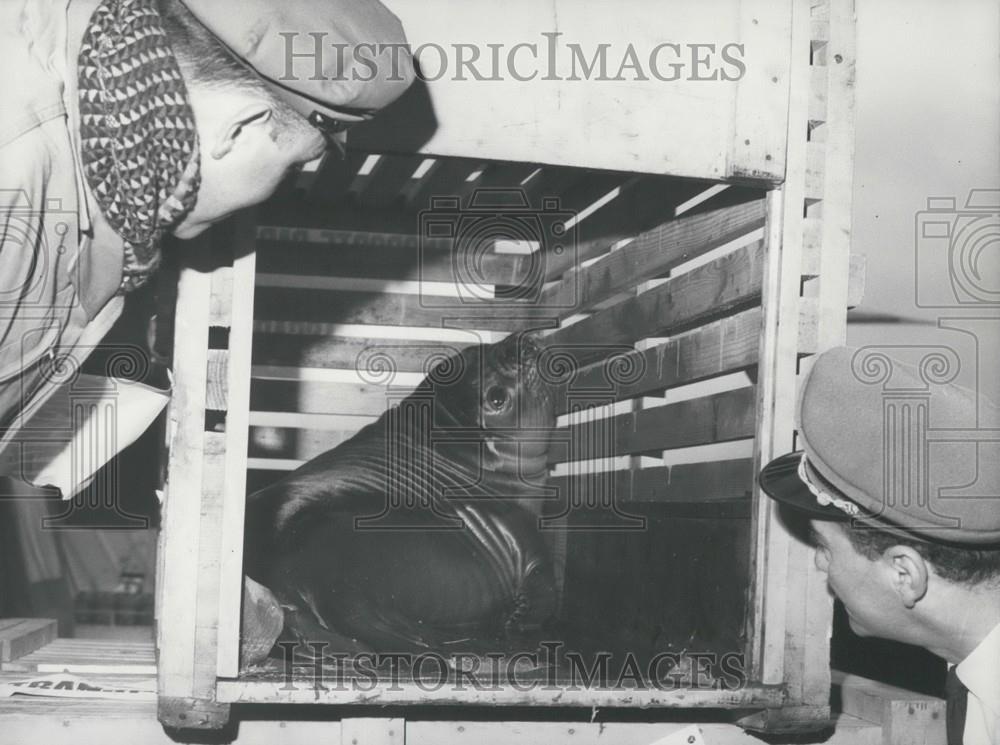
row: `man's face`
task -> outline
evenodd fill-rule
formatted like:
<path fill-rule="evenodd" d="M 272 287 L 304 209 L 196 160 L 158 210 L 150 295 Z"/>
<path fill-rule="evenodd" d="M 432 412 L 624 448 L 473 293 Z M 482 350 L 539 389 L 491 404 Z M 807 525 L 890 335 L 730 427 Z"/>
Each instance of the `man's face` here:
<path fill-rule="evenodd" d="M 205 90 L 191 86 L 190 95 L 199 135 L 201 158 L 201 182 L 196 205 L 175 230 L 177 237 L 191 238 L 239 210 L 259 203 L 270 197 L 287 175 L 324 152 L 326 141 L 318 131 L 302 122 L 297 127 L 276 122 L 270 102 L 258 95 L 237 90 Z"/>
<path fill-rule="evenodd" d="M 826 574 L 830 589 L 844 605 L 853 631 L 862 636 L 874 636 L 908 642 L 908 631 L 911 621 L 892 586 L 891 578 L 892 568 L 880 557 L 872 560 L 858 552 L 851 543 L 842 524 L 825 521 L 810 520 L 816 546 L 815 565 Z"/>

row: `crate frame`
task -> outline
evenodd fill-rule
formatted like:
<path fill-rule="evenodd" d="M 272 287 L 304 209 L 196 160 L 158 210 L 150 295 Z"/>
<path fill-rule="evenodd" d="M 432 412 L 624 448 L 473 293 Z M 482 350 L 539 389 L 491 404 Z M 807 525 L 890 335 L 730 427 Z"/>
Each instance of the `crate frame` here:
<path fill-rule="evenodd" d="M 157 638 L 161 723 L 174 728 L 217 728 L 226 723 L 231 703 L 371 703 L 373 695 L 351 691 L 281 690 L 281 684 L 242 683 L 238 678 L 244 496 L 246 485 L 250 366 L 255 264 L 252 215 L 238 222 L 235 259 L 211 268 L 212 238 L 204 237 L 185 245 L 179 284 L 175 333 L 186 349 L 201 350 L 175 360 L 175 390 L 169 416 L 169 476 L 158 554 Z M 794 400 L 786 391 L 795 390 L 813 354 L 846 341 L 846 309 L 856 301 L 863 268 L 850 257 L 851 182 L 853 171 L 854 0 L 822 0 L 811 4 L 792 2 L 787 9 L 792 48 L 787 110 L 779 113 L 786 126 L 782 175 L 751 168 L 736 157 L 724 180 L 766 186 L 765 262 L 758 364 L 755 468 L 794 446 Z M 818 727 L 829 721 L 829 643 L 832 609 L 824 578 L 813 566 L 810 549 L 790 536 L 777 520 L 774 507 L 754 486 L 755 522 L 751 614 L 750 685 L 738 692 L 693 690 L 632 692 L 590 690 L 561 695 L 561 705 L 682 707 L 688 709 L 723 707 L 757 710 L 740 724 L 764 732 Z M 461 704 L 547 704 L 545 693 L 491 692 L 461 696 Z M 456 697 L 403 687 L 402 691 L 379 691 L 379 704 L 456 703 Z M 226 433 L 205 431 L 205 411 L 222 406 L 227 412 Z M 210 349 L 212 327 L 228 329 L 228 349 Z M 634 156 L 622 151 L 619 167 L 632 168 Z M 762 8 L 750 1 L 747 16 Z M 441 145 L 436 152 L 455 156 Z"/>

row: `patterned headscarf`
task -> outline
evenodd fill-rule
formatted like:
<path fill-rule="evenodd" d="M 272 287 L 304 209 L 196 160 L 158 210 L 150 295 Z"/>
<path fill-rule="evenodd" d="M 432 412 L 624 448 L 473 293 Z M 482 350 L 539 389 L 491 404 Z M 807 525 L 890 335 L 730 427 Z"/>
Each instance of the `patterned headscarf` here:
<path fill-rule="evenodd" d="M 160 243 L 165 233 L 179 223 L 195 204 L 199 183 L 199 153 L 197 131 L 184 80 L 170 45 L 155 0 L 105 0 L 95 9 L 85 33 L 78 60 L 81 147 L 84 172 L 92 191 L 107 220 L 126 243 L 121 292 L 128 292 L 144 284 L 160 263 Z"/>

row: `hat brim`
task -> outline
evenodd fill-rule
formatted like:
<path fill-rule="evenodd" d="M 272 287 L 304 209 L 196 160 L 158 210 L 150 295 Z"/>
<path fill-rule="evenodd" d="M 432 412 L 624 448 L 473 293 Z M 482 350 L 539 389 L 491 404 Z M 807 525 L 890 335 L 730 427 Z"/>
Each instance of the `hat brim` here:
<path fill-rule="evenodd" d="M 802 451 L 796 451 L 779 457 L 771 461 L 761 470 L 758 479 L 761 489 L 771 497 L 780 503 L 787 505 L 816 519 L 846 521 L 852 518 L 836 506 L 820 504 L 816 497 L 802 481 L 798 474 L 798 469 L 803 453 Z"/>

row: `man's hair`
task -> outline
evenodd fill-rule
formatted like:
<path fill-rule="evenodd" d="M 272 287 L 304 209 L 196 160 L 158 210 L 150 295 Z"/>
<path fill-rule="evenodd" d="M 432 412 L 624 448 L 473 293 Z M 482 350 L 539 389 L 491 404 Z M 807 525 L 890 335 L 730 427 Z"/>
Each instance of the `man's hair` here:
<path fill-rule="evenodd" d="M 235 87 L 258 95 L 272 102 L 276 123 L 285 128 L 309 127 L 308 122 L 286 103 L 275 96 L 273 92 L 253 70 L 239 59 L 202 24 L 180 0 L 158 0 L 158 6 L 164 28 L 176 58 L 186 81 L 190 84 L 219 89 Z"/>
<path fill-rule="evenodd" d="M 871 560 L 875 560 L 892 546 L 905 545 L 917 551 L 934 569 L 939 576 L 951 582 L 972 586 L 994 582 L 1000 584 L 1000 547 L 982 549 L 970 548 L 921 541 L 859 524 L 840 523 L 856 551 Z"/>

